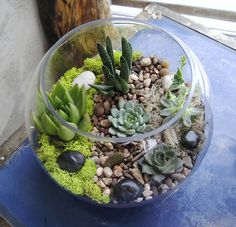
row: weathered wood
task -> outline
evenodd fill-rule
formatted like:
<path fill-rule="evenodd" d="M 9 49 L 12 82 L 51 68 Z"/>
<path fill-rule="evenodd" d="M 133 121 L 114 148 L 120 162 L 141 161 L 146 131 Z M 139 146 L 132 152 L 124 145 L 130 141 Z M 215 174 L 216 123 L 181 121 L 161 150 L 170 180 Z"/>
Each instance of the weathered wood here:
<path fill-rule="evenodd" d="M 40 18 L 43 26 L 44 31 L 50 45 L 56 42 L 59 38 L 72 29 L 84 23 L 97 19 L 107 18 L 111 16 L 110 9 L 109 0 L 49 0 L 37 0 L 39 11 Z"/>

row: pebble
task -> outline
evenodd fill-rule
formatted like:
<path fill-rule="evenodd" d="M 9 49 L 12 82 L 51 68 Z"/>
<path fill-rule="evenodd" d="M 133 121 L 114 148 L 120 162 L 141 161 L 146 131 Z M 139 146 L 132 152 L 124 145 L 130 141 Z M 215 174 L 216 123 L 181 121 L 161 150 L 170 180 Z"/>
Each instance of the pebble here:
<path fill-rule="evenodd" d="M 133 168 L 132 170 L 131 168 L 131 173 L 136 180 L 140 182 L 140 183 L 144 185 L 144 181 L 141 171 L 137 168 Z"/>
<path fill-rule="evenodd" d="M 106 177 L 110 178 L 111 177 L 113 173 L 111 168 L 109 167 L 104 167 L 103 169 L 103 173 Z"/>
<path fill-rule="evenodd" d="M 105 184 L 106 185 L 110 185 L 112 182 L 112 178 L 102 178 L 102 179 Z"/>
<path fill-rule="evenodd" d="M 96 156 L 94 156 L 89 159 L 93 160 L 96 164 L 100 164 L 100 159 Z"/>
<path fill-rule="evenodd" d="M 153 63 L 152 62 L 150 58 L 144 58 L 140 61 L 140 65 L 143 67 L 149 66 Z"/>
<path fill-rule="evenodd" d="M 126 158 L 130 156 L 130 153 L 128 149 L 126 147 L 123 151 L 123 154 L 125 158 Z"/>
<path fill-rule="evenodd" d="M 139 96 L 139 101 L 142 103 L 144 103 L 146 99 L 144 98 L 146 97 L 141 96 L 140 98 Z"/>
<path fill-rule="evenodd" d="M 68 150 L 66 150 L 58 156 L 57 160 L 58 166 L 59 164 L 60 169 L 64 170 L 68 172 L 77 172 L 81 170 L 84 164 L 85 160 L 85 158 L 83 154 L 78 151 Z"/>
<path fill-rule="evenodd" d="M 104 107 L 102 105 L 98 104 L 94 107 L 94 113 L 97 117 L 102 116 L 104 115 L 105 111 Z"/>
<path fill-rule="evenodd" d="M 105 128 L 107 128 L 111 126 L 111 122 L 107 119 L 104 119 L 100 121 L 100 125 Z"/>
<path fill-rule="evenodd" d="M 186 177 L 185 176 L 184 174 L 180 173 L 174 173 L 176 174 L 172 174 L 171 177 L 173 179 L 178 181 L 179 182 L 183 181 Z"/>
<path fill-rule="evenodd" d="M 105 196 L 109 196 L 111 194 L 111 190 L 108 188 L 106 188 L 103 192 L 104 197 Z"/>
<path fill-rule="evenodd" d="M 100 162 L 103 166 L 104 165 L 106 161 L 109 157 L 110 156 L 101 156 L 100 158 Z"/>
<path fill-rule="evenodd" d="M 146 197 L 150 196 L 154 193 L 150 190 L 144 190 L 143 192 L 143 196 Z"/>
<path fill-rule="evenodd" d="M 144 186 L 144 190 L 150 190 L 151 189 L 150 184 L 147 184 L 147 182 Z"/>
<path fill-rule="evenodd" d="M 157 75 L 155 74 L 151 74 L 151 81 L 154 82 L 157 80 Z"/>
<path fill-rule="evenodd" d="M 142 70 L 139 74 L 139 81 L 143 81 L 144 79 L 143 71 Z"/>
<path fill-rule="evenodd" d="M 159 61 L 163 68 L 168 68 L 169 67 L 169 63 L 167 59 L 162 59 Z"/>
<path fill-rule="evenodd" d="M 181 139 L 181 145 L 187 149 L 193 150 L 193 149 L 197 148 L 198 145 L 200 141 L 200 136 L 197 132 L 193 131 L 188 131 L 187 133 L 183 134 L 182 138 Z"/>
<path fill-rule="evenodd" d="M 158 59 L 155 55 L 152 60 L 152 62 L 155 66 L 158 62 Z"/>
<path fill-rule="evenodd" d="M 165 184 L 162 183 L 158 188 L 158 191 L 159 189 L 160 193 L 164 193 L 168 191 L 169 189 L 169 187 Z"/>
<path fill-rule="evenodd" d="M 100 179 L 97 183 L 98 186 L 102 188 L 106 188 L 106 187 L 105 183 L 101 180 Z"/>
<path fill-rule="evenodd" d="M 156 68 L 154 68 L 155 75 L 156 73 L 158 76 L 159 72 L 157 68 Z"/>
<path fill-rule="evenodd" d="M 113 167 L 113 173 L 115 177 L 121 177 L 123 174 L 123 169 L 119 166 L 117 165 Z"/>
<path fill-rule="evenodd" d="M 150 73 L 145 73 L 143 79 L 146 80 L 144 79 L 149 79 L 150 77 Z"/>
<path fill-rule="evenodd" d="M 103 173 L 103 169 L 104 168 L 100 167 L 96 170 L 96 175 L 99 176 L 101 176 Z"/>
<path fill-rule="evenodd" d="M 190 170 L 189 169 L 184 167 L 182 173 L 186 176 L 192 171 Z"/>
<path fill-rule="evenodd" d="M 171 178 L 166 178 L 163 182 L 169 187 L 171 187 L 172 183 L 173 183 Z"/>
<path fill-rule="evenodd" d="M 130 76 L 130 80 L 131 79 L 135 81 L 139 80 L 138 79 L 138 76 L 135 74 L 131 74 Z"/>
<path fill-rule="evenodd" d="M 138 198 L 134 201 L 139 202 L 143 201 L 143 197 L 140 197 Z"/>
<path fill-rule="evenodd" d="M 192 161 L 190 156 L 189 155 L 185 155 L 187 156 L 182 157 L 182 159 L 184 163 L 184 164 L 187 168 L 192 169 L 193 167 Z"/>
<path fill-rule="evenodd" d="M 72 83 L 72 86 L 77 85 L 78 87 L 82 87 L 82 85 L 84 85 L 86 90 L 88 90 L 90 87 L 89 83 L 90 84 L 94 85 L 93 84 L 95 83 L 96 78 L 95 74 L 91 71 L 84 71 L 75 78 Z"/>
<path fill-rule="evenodd" d="M 157 187 L 153 185 L 151 189 L 152 189 L 153 193 L 153 197 L 154 196 L 158 195 L 158 191 Z"/>
<path fill-rule="evenodd" d="M 113 150 L 114 148 L 113 144 L 111 143 L 104 143 L 104 144 L 109 150 Z"/>
<path fill-rule="evenodd" d="M 145 200 L 149 200 L 153 198 L 152 196 L 149 196 L 145 197 Z"/>
<path fill-rule="evenodd" d="M 136 199 L 142 195 L 143 189 L 142 185 L 137 182 L 134 180 L 126 178 L 118 182 L 113 188 L 113 196 L 119 201 L 126 201 L 126 202 L 135 200 Z"/>
<path fill-rule="evenodd" d="M 109 101 L 106 100 L 103 104 L 103 106 L 105 110 L 106 113 L 109 109 L 110 111 L 111 106 Z"/>
<path fill-rule="evenodd" d="M 173 82 L 173 77 L 175 76 L 171 75 L 164 75 L 161 79 L 163 89 L 166 90 L 168 90 Z"/>
<path fill-rule="evenodd" d="M 163 135 L 164 142 L 169 146 L 174 148 L 178 147 L 179 143 L 179 142 L 176 132 L 173 128 L 166 128 L 168 129 L 164 130 Z"/>
<path fill-rule="evenodd" d="M 169 74 L 169 70 L 165 68 L 161 68 L 159 71 L 159 75 L 162 76 L 168 75 Z"/>
<path fill-rule="evenodd" d="M 149 78 L 150 79 L 146 79 L 143 81 L 143 85 L 146 87 L 149 87 L 151 83 L 151 79 Z"/>

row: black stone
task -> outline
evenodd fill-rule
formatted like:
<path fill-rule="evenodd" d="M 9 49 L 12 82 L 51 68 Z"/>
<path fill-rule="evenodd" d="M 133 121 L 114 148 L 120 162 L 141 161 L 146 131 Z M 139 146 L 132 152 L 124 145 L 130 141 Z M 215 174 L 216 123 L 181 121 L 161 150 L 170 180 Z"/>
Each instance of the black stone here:
<path fill-rule="evenodd" d="M 57 161 L 58 164 L 61 169 L 70 172 L 76 172 L 80 171 L 84 164 L 85 160 L 85 159 L 84 155 L 77 151 L 74 151 L 69 150 L 65 151 L 61 154 L 58 156 Z"/>
<path fill-rule="evenodd" d="M 120 181 L 114 186 L 113 191 L 113 195 L 115 198 L 115 199 L 119 201 L 123 201 L 127 202 L 132 201 L 139 197 L 142 193 L 143 191 L 143 187 L 141 184 L 134 180 L 126 178 Z"/>
<path fill-rule="evenodd" d="M 181 141 L 181 145 L 185 148 L 191 150 L 196 149 L 200 141 L 200 135 L 197 133 L 193 131 L 188 131 L 187 133 L 183 134 Z"/>

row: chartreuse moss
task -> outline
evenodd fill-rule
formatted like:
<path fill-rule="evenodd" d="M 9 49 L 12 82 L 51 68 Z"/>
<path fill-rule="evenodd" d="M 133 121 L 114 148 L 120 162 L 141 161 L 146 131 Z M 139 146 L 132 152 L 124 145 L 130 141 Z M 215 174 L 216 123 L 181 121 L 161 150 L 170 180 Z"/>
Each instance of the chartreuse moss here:
<path fill-rule="evenodd" d="M 45 168 L 49 173 L 60 185 L 73 193 L 77 195 L 85 195 L 94 200 L 98 202 L 107 203 L 110 201 L 109 196 L 103 196 L 102 191 L 97 184 L 93 182 L 93 178 L 96 173 L 96 165 L 94 161 L 90 159 L 86 159 L 85 163 L 82 169 L 77 173 L 70 173 L 63 170 L 58 167 L 57 162 L 57 158 L 60 153 L 63 152 L 58 149 L 52 144 L 50 144 L 50 137 L 45 134 L 41 134 L 39 141 L 40 147 L 37 151 L 39 159 L 41 160 Z M 77 140 L 70 141 L 66 144 L 64 149 L 74 149 L 78 150 L 82 153 L 88 158 L 91 154 L 91 148 L 93 144 L 87 139 L 81 137 Z"/>

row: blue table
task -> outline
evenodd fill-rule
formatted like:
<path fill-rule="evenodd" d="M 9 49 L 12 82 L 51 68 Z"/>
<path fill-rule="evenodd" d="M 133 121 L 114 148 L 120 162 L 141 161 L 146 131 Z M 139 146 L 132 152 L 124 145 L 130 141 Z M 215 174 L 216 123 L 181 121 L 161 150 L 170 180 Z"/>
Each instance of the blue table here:
<path fill-rule="evenodd" d="M 126 209 L 109 209 L 94 207 L 79 201 L 64 191 L 48 178 L 37 163 L 27 140 L 23 143 L 9 163 L 0 169 L 0 213 L 9 220 L 15 226 L 23 226 L 36 227 L 47 226 L 51 227 L 58 226 L 88 226 L 126 226 L 130 227 L 163 226 L 168 227 L 203 226 L 218 226 L 231 227 L 236 226 L 236 135 L 235 131 L 236 125 L 236 51 L 225 46 L 169 19 L 164 18 L 159 21 L 150 20 L 150 22 L 170 31 L 190 46 L 202 63 L 209 77 L 212 86 L 214 98 L 213 106 L 214 120 L 214 135 L 209 149 L 202 163 L 193 176 L 189 177 L 180 190 L 161 203 L 140 208 Z"/>

